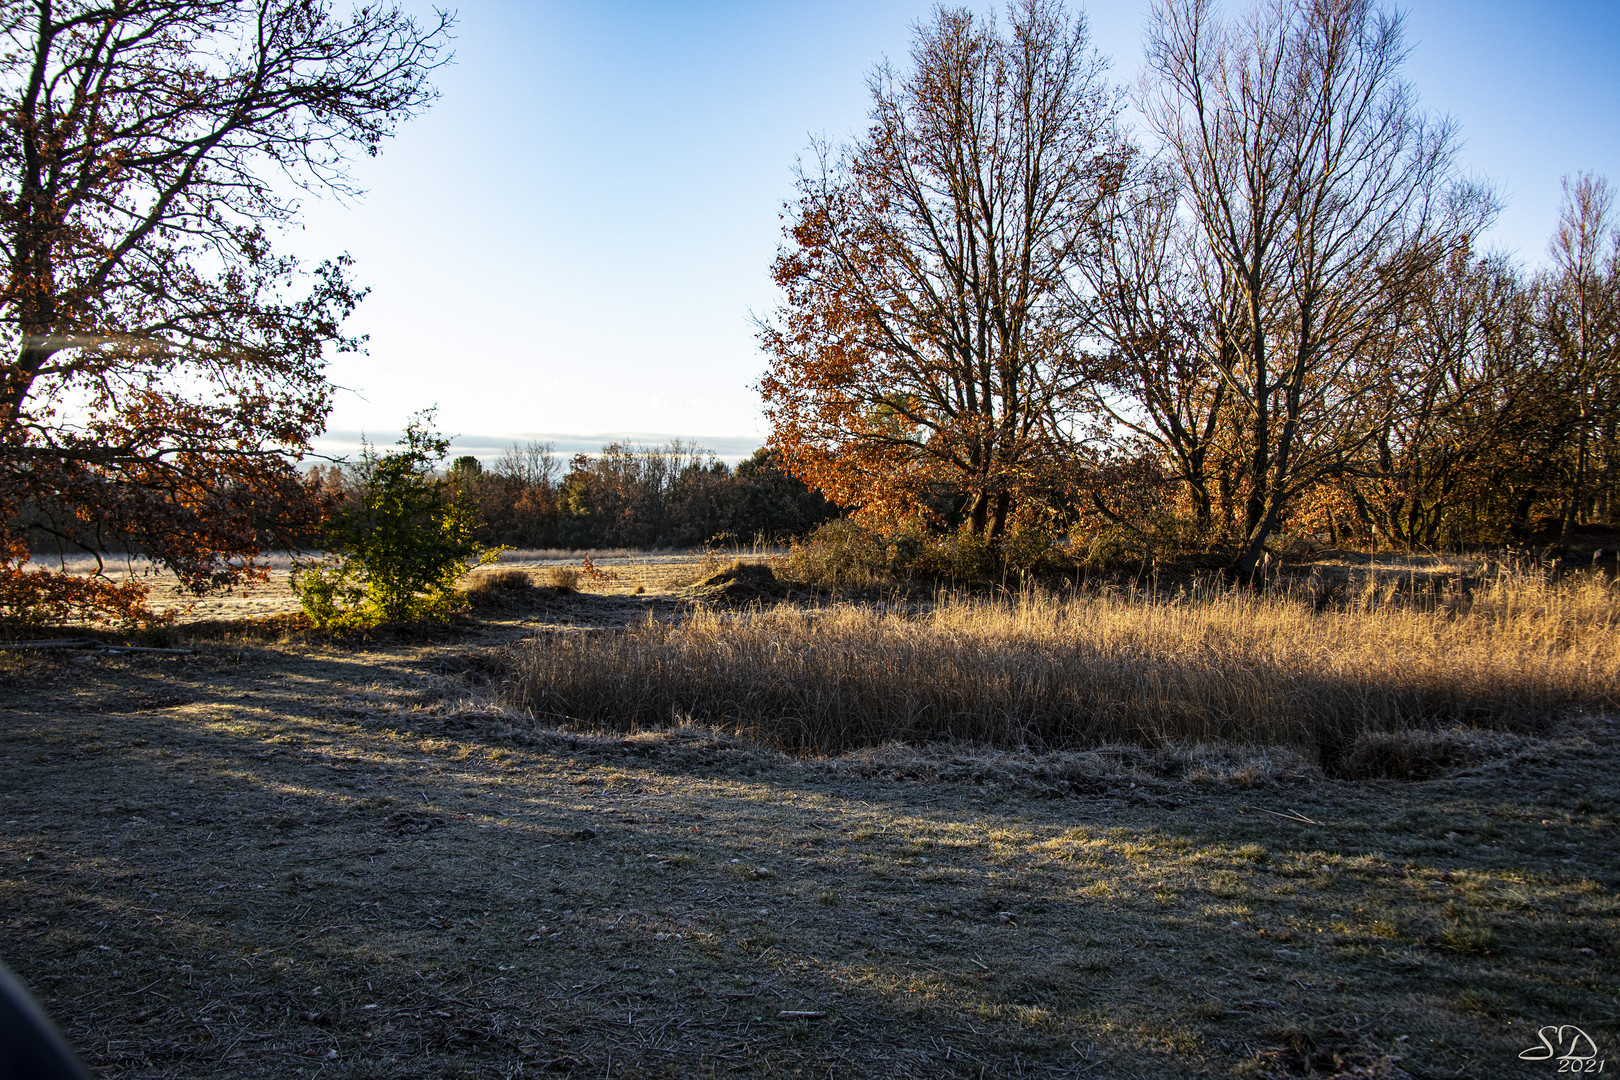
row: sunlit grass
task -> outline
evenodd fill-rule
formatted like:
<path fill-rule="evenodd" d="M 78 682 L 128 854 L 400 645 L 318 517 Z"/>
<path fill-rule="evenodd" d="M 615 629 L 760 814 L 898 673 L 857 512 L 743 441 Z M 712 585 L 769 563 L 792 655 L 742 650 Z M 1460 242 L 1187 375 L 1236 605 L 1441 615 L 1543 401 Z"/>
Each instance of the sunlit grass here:
<path fill-rule="evenodd" d="M 1557 585 L 1535 576 L 1505 576 L 1467 593 L 1411 597 L 1394 584 L 1371 585 L 1326 607 L 1303 595 L 1197 587 L 1170 598 L 1135 592 L 945 598 L 921 611 L 869 605 L 779 606 L 742 612 L 699 610 L 679 622 L 647 621 L 613 636 L 550 635 L 525 647 L 516 701 L 536 717 L 578 726 L 630 730 L 694 721 L 736 729 L 783 749 L 824 753 L 897 741 L 963 740 L 999 746 L 1188 745 L 1211 742 L 1302 747 L 1336 768 L 1402 774 L 1421 770 L 1421 757 L 1446 754 L 1447 747 L 1381 737 L 1460 728 L 1529 732 L 1573 711 L 1608 708 L 1620 697 L 1620 593 L 1601 578 Z"/>

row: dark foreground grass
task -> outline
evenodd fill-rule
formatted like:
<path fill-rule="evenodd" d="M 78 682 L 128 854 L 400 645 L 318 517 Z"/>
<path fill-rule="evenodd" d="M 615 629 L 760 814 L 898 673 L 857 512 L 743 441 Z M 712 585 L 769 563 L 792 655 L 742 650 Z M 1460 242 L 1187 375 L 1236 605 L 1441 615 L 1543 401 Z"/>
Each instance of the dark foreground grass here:
<path fill-rule="evenodd" d="M 1200 767 L 1194 755 L 1031 756 L 945 748 L 798 761 L 692 728 L 625 738 L 561 735 L 475 704 L 476 686 L 501 658 L 462 646 L 330 648 L 207 645 L 197 658 L 0 657 L 6 697 L 0 720 L 0 921 L 4 953 L 102 1077 L 1166 1077 L 1170 1076 L 1545 1077 L 1557 1064 L 1519 1060 L 1541 1025 L 1578 1024 L 1608 1057 L 1619 1053 L 1620 931 L 1617 725 L 1596 719 L 1541 738 L 1504 737 L 1470 768 L 1424 783 L 1334 781 L 1287 755 Z"/>

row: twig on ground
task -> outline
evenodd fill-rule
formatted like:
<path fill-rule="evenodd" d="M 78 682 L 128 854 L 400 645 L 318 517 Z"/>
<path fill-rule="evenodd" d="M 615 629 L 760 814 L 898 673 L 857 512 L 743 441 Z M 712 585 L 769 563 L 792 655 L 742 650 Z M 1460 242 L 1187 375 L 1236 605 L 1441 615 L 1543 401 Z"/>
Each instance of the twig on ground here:
<path fill-rule="evenodd" d="M 1288 813 L 1280 813 L 1256 807 L 1261 812 L 1287 821 L 1321 827 L 1327 827 L 1327 823 L 1314 820 L 1300 813 L 1296 810 L 1289 809 Z"/>

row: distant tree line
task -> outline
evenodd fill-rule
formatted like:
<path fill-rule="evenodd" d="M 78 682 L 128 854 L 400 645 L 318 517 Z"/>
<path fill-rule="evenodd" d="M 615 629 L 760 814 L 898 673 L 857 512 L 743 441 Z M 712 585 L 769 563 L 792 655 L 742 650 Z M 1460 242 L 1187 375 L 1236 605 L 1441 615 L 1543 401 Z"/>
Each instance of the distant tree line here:
<path fill-rule="evenodd" d="M 848 146 L 815 146 L 772 271 L 784 298 L 759 335 L 772 361 L 760 387 L 783 465 L 869 524 L 890 529 L 913 518 L 1001 545 L 1019 531 L 1115 533 L 1147 544 L 1220 551 L 1234 577 L 1252 581 L 1267 550 L 1286 537 L 1415 548 L 1491 545 L 1534 536 L 1559 540 L 1620 510 L 1620 237 L 1610 185 L 1588 174 L 1571 178 L 1547 264 L 1531 270 L 1479 248 L 1500 201 L 1462 169 L 1455 125 L 1423 112 L 1400 70 L 1407 52 L 1400 13 L 1368 0 L 1267 0 L 1232 18 L 1210 0 L 1158 0 L 1150 15 L 1134 130 L 1079 17 L 1057 0 L 1016 0 L 1005 19 L 945 7 L 917 31 L 909 66 L 875 71 L 870 128 Z"/>
<path fill-rule="evenodd" d="M 659 447 L 640 447 L 617 442 L 606 444 L 598 454 L 577 454 L 565 463 L 549 442 L 516 443 L 488 467 L 472 456 L 456 457 L 444 476 L 478 514 L 474 538 L 483 544 L 533 548 L 685 548 L 717 543 L 785 542 L 839 516 L 837 507 L 780 468 L 775 454 L 763 448 L 734 468 L 696 444 L 676 440 Z M 353 500 L 358 490 L 354 471 L 337 465 L 312 469 L 312 479 L 342 505 Z"/>

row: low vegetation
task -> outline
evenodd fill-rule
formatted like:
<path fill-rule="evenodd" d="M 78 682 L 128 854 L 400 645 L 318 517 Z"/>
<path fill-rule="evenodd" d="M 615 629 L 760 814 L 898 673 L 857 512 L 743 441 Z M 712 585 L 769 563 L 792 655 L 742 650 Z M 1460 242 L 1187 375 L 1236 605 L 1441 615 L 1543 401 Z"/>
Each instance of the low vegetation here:
<path fill-rule="evenodd" d="M 1603 577 L 1555 583 L 1540 574 L 1503 572 L 1472 587 L 1413 592 L 1411 579 L 1367 579 L 1353 590 L 1320 581 L 1261 594 L 1198 582 L 1172 593 L 1115 589 L 1058 594 L 1029 590 L 1010 597 L 942 595 L 931 603 L 777 605 L 737 611 L 705 607 L 678 621 L 648 619 L 612 635 L 543 635 L 526 643 L 520 654 L 513 704 L 538 718 L 598 730 L 632 731 L 693 721 L 738 730 L 780 749 L 826 753 L 891 742 L 959 740 L 1005 747 L 1156 746 L 1219 742 L 1300 747 L 1331 769 L 1380 768 L 1389 734 L 1471 729 L 1530 732 L 1577 711 L 1608 708 L 1620 700 L 1620 593 Z"/>
<path fill-rule="evenodd" d="M 1555 1067 L 1518 1059 L 1544 1024 L 1577 1024 L 1613 1057 L 1620 885 L 1620 730 L 1597 716 L 1536 736 L 1499 735 L 1486 757 L 1421 783 L 1345 782 L 1287 754 L 1144 751 L 1009 753 L 960 744 L 796 758 L 693 724 L 627 736 L 562 732 L 496 707 L 489 697 L 514 648 L 493 629 L 488 638 L 421 644 L 199 642 L 191 655 L 0 651 L 0 931 L 5 957 L 104 1080 L 205 1076 L 228 1080 L 555 1077 L 581 1080 L 744 1076 L 939 1080 L 1052 1076 L 1289 1078 L 1546 1077 Z"/>
<path fill-rule="evenodd" d="M 396 450 L 379 454 L 369 444 L 352 472 L 355 482 L 352 496 L 329 525 L 325 560 L 298 568 L 291 582 L 310 621 L 318 628 L 355 628 L 384 623 L 446 618 L 465 598 L 457 584 L 469 570 L 497 560 L 500 551 L 487 549 L 475 539 L 476 510 L 468 499 L 434 474 L 434 466 L 445 458 L 450 441 L 432 430 L 432 412 L 414 416 Z"/>

